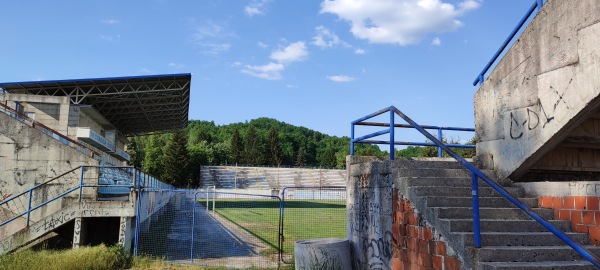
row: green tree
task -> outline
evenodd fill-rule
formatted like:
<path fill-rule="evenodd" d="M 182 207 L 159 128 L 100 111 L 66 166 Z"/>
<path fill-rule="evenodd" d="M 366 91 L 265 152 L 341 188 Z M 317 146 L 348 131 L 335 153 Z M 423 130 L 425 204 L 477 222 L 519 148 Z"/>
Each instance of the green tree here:
<path fill-rule="evenodd" d="M 251 125 L 248 129 L 246 137 L 245 152 L 245 160 L 248 164 L 255 165 L 260 165 L 262 161 L 262 158 L 260 146 L 260 141 L 258 136 L 256 132 L 256 128 Z"/>
<path fill-rule="evenodd" d="M 278 133 L 275 127 L 273 126 L 269 129 L 268 140 L 268 151 L 269 161 L 270 165 L 273 165 L 280 166 L 282 162 L 282 157 L 281 146 L 279 142 Z"/>
<path fill-rule="evenodd" d="M 133 166 L 137 168 L 141 168 L 143 164 L 145 151 L 141 147 L 141 146 L 138 141 L 140 140 L 136 137 L 132 137 L 131 139 L 130 137 L 130 142 L 127 146 L 127 152 L 130 156 L 130 158 L 129 165 Z"/>
<path fill-rule="evenodd" d="M 336 153 L 333 148 L 329 147 L 327 147 L 324 152 L 321 161 L 321 166 L 330 167 L 336 167 L 337 163 L 336 157 L 335 155 Z"/>
<path fill-rule="evenodd" d="M 172 134 L 169 140 L 165 154 L 164 167 L 164 180 L 174 186 L 179 187 L 190 187 L 189 174 L 189 155 L 187 147 L 187 137 L 183 130 L 182 131 L 178 131 Z"/>
<path fill-rule="evenodd" d="M 299 167 L 303 167 L 306 166 L 306 154 L 303 146 L 301 146 L 297 152 L 296 161 L 295 165 Z"/>
<path fill-rule="evenodd" d="M 144 159 L 143 164 L 143 169 L 147 172 L 159 178 L 163 178 L 163 173 L 164 157 L 163 148 L 165 144 L 160 135 L 150 135 L 149 141 L 146 146 Z"/>
<path fill-rule="evenodd" d="M 240 163 L 242 162 L 243 152 L 243 147 L 239 131 L 237 128 L 235 128 L 232 135 L 231 142 L 231 154 L 232 162 L 237 163 L 235 164 Z"/>
<path fill-rule="evenodd" d="M 209 157 L 211 153 L 211 150 L 208 145 L 205 141 L 204 141 L 194 145 L 189 146 L 188 150 L 190 159 L 189 165 L 189 169 L 191 176 L 192 186 L 202 186 L 200 175 L 200 170 L 202 165 L 206 165 L 210 164 L 209 161 Z"/>

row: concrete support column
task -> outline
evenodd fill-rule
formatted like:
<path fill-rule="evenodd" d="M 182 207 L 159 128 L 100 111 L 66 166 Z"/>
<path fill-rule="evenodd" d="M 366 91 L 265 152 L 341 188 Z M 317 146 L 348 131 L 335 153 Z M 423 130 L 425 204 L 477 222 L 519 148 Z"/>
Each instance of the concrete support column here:
<path fill-rule="evenodd" d="M 347 234 L 352 248 L 354 269 L 392 269 L 392 250 L 393 242 L 392 225 L 393 215 L 392 202 L 393 180 L 391 171 L 390 162 L 366 162 L 359 165 L 349 165 L 347 189 L 348 194 L 347 207 Z"/>
<path fill-rule="evenodd" d="M 58 131 L 62 134 L 67 135 L 68 133 L 69 112 L 70 105 L 70 101 L 68 97 L 64 97 L 59 104 L 59 117 L 58 122 L 59 120 L 57 132 Z"/>
<path fill-rule="evenodd" d="M 131 251 L 132 244 L 135 233 L 135 222 L 133 217 L 121 217 L 120 219 L 119 230 L 119 237 L 118 244 L 124 247 L 127 252 Z"/>
<path fill-rule="evenodd" d="M 83 218 L 81 217 L 77 217 L 74 221 L 74 226 L 73 241 L 72 246 L 73 244 L 73 249 L 78 249 L 82 244 L 84 240 L 85 231 L 85 227 L 83 223 Z"/>

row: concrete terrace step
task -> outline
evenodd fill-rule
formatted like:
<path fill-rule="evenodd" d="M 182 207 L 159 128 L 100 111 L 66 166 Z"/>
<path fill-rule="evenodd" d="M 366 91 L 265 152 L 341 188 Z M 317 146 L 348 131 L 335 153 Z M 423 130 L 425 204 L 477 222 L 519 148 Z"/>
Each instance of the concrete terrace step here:
<path fill-rule="evenodd" d="M 559 246 L 566 244 L 551 232 L 482 232 L 481 235 L 482 246 Z M 590 242 L 588 234 L 568 232 L 567 235 L 576 242 L 587 246 Z M 463 239 L 466 246 L 473 246 L 474 242 L 474 237 L 472 232 L 465 232 L 461 233 L 458 233 Z"/>
<path fill-rule="evenodd" d="M 470 179 L 471 175 L 471 172 L 465 169 L 444 169 L 422 168 L 409 169 L 403 170 L 398 171 L 398 177 L 429 177 L 450 178 L 454 178 L 459 177 L 466 178 Z"/>
<path fill-rule="evenodd" d="M 438 197 L 471 197 L 471 187 L 460 187 L 438 186 L 416 186 L 414 187 L 408 187 L 407 190 L 412 194 L 417 196 Z M 498 192 L 493 189 L 489 187 L 479 187 L 479 196 L 484 197 L 503 197 Z M 524 197 L 525 193 L 523 188 L 519 187 L 505 187 L 504 189 L 508 191 L 512 195 L 517 198 Z"/>
<path fill-rule="evenodd" d="M 471 195 L 467 197 L 425 197 L 428 207 L 470 207 L 472 204 L 472 200 Z M 505 207 L 512 208 L 516 206 L 506 199 L 502 197 L 479 197 L 479 201 L 480 207 L 492 207 L 501 208 Z M 538 198 L 519 198 L 521 201 L 530 207 L 538 207 Z"/>
<path fill-rule="evenodd" d="M 470 177 L 417 177 L 419 178 L 413 177 L 399 177 L 406 182 L 408 187 L 423 186 L 441 186 L 470 187 L 472 183 Z M 480 181 L 480 184 L 483 185 L 484 183 Z"/>
<path fill-rule="evenodd" d="M 502 219 L 525 220 L 531 219 L 525 212 L 518 208 L 496 208 L 480 207 L 480 217 L 483 219 Z M 473 207 L 436 207 L 432 209 L 436 212 L 438 218 L 445 219 L 465 219 L 473 217 Z M 550 219 L 554 217 L 554 210 L 552 209 L 536 208 L 532 210 L 545 219 Z"/>
<path fill-rule="evenodd" d="M 569 246 L 564 245 L 562 246 L 537 246 L 533 247 L 517 246 L 486 246 L 477 250 L 476 259 L 477 257 L 479 262 L 530 262 L 553 261 L 565 261 L 584 260 L 584 258 Z M 595 254 L 600 254 L 600 247 L 594 246 L 585 246 L 589 251 Z"/>
<path fill-rule="evenodd" d="M 454 159 L 449 159 L 445 161 L 435 160 L 418 160 L 412 159 L 414 160 L 403 160 L 403 162 L 398 162 L 392 163 L 392 169 L 418 169 L 422 168 L 441 169 L 463 169 L 464 167 Z"/>
<path fill-rule="evenodd" d="M 587 261 L 555 261 L 533 262 L 487 262 L 479 264 L 481 270 L 545 270 L 549 269 L 558 270 L 593 270 L 597 268 Z"/>
<path fill-rule="evenodd" d="M 547 229 L 537 222 L 533 220 L 514 220 L 492 219 L 481 219 L 480 222 L 482 232 L 547 232 Z M 448 226 L 452 232 L 473 232 L 473 223 L 472 219 L 439 219 Z M 570 224 L 568 221 L 558 220 L 549 220 L 550 223 L 558 229 L 562 231 L 570 231 Z"/>

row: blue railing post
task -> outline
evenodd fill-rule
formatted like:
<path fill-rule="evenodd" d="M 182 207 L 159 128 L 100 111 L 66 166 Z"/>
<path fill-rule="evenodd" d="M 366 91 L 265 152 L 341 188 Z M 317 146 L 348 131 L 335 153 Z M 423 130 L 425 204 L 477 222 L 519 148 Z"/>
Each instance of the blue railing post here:
<path fill-rule="evenodd" d="M 353 123 L 351 123 L 351 131 L 350 148 L 350 155 L 354 155 L 354 133 L 355 127 Z"/>
<path fill-rule="evenodd" d="M 438 128 L 438 138 L 440 142 L 443 142 L 442 128 Z M 442 157 L 443 154 L 442 147 L 438 147 L 438 157 Z"/>
<path fill-rule="evenodd" d="M 394 116 L 395 115 L 393 111 L 392 107 L 390 107 L 390 146 L 389 144 L 390 152 L 390 160 L 394 160 L 395 158 L 395 151 L 394 153 L 395 148 L 395 144 L 394 129 L 395 129 Z"/>
<path fill-rule="evenodd" d="M 140 228 L 141 224 L 140 219 L 141 208 L 142 196 L 143 190 L 139 190 L 141 191 L 138 193 L 136 209 L 137 209 L 136 213 L 136 225 L 134 239 L 134 256 L 138 256 L 138 248 L 139 240 Z"/>
<path fill-rule="evenodd" d="M 26 226 L 28 227 L 30 223 L 30 215 L 31 211 L 32 197 L 33 189 L 30 189 L 29 192 L 28 204 L 27 213 L 27 219 Z"/>
<path fill-rule="evenodd" d="M 82 200 L 82 194 L 83 184 L 84 174 L 85 166 L 82 165 L 81 168 L 80 180 L 79 185 L 79 202 L 83 201 Z"/>
<path fill-rule="evenodd" d="M 541 10 L 544 4 L 543 0 L 537 0 L 537 6 L 538 12 Z"/>
<path fill-rule="evenodd" d="M 480 229 L 480 218 L 479 207 L 478 184 L 478 176 L 473 172 L 471 173 L 472 179 L 472 196 L 473 218 L 473 225 L 474 241 L 474 245 L 476 248 L 480 248 L 481 246 Z"/>

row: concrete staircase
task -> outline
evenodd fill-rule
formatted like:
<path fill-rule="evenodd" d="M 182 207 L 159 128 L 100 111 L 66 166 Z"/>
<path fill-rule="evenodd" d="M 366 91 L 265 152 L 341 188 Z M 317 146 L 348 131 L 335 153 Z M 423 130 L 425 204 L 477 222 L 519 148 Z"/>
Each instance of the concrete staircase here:
<path fill-rule="evenodd" d="M 473 249 L 473 229 L 471 199 L 471 183 L 470 172 L 454 161 L 422 161 L 393 162 L 393 171 L 396 176 L 395 186 L 403 197 L 410 200 L 416 211 L 420 212 L 428 225 L 435 228 L 436 234 L 445 238 L 448 244 L 464 262 L 463 269 L 565 269 L 596 269 L 593 265 L 587 261 L 559 239 L 499 194 L 480 181 L 480 209 L 482 249 Z M 537 198 L 528 198 L 521 187 L 508 187 L 504 188 L 528 205 L 536 212 L 572 238 L 596 254 L 600 254 L 600 247 L 589 246 L 590 240 L 587 234 L 571 232 L 568 221 L 555 220 L 553 210 L 537 208 Z"/>

